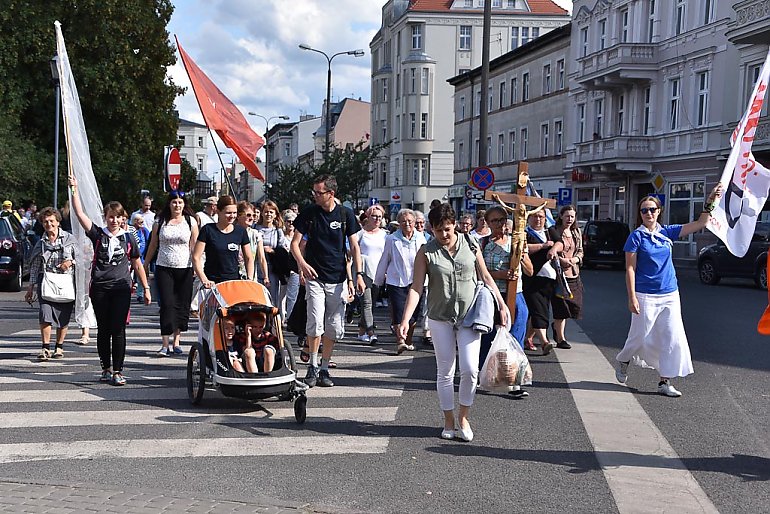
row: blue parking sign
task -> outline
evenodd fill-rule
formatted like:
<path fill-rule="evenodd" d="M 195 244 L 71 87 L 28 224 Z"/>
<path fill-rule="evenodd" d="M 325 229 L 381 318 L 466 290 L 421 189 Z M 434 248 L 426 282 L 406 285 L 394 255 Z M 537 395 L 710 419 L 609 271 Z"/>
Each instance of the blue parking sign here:
<path fill-rule="evenodd" d="M 564 206 L 572 204 L 572 188 L 558 188 L 558 197 L 557 202 L 559 206 Z"/>
<path fill-rule="evenodd" d="M 474 200 L 470 199 L 466 199 L 465 202 L 465 210 L 468 211 L 475 211 L 476 209 L 476 205 Z"/>

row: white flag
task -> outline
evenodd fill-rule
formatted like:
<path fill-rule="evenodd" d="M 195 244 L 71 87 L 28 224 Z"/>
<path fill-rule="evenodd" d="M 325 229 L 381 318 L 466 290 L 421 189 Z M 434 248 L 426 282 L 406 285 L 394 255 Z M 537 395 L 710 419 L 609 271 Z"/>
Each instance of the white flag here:
<path fill-rule="evenodd" d="M 756 222 L 770 192 L 770 171 L 755 160 L 751 150 L 762 109 L 770 75 L 770 52 L 769 52 L 754 89 L 747 109 L 731 137 L 732 148 L 719 182 L 723 185 L 723 194 L 710 219 L 707 228 L 723 241 L 730 252 L 738 257 L 743 257 L 747 252 L 755 230 Z"/>
<path fill-rule="evenodd" d="M 88 141 L 77 90 L 66 50 L 60 22 L 54 21 L 57 41 L 57 65 L 60 82 L 62 111 L 64 123 L 65 139 L 68 160 L 68 171 L 76 177 L 78 185 L 77 189 L 84 212 L 97 225 L 104 226 L 102 210 L 102 203 L 92 168 Z M 90 241 L 85 237 L 84 230 L 72 212 L 71 218 L 72 231 L 76 239 L 76 286 L 77 296 L 75 304 L 75 322 L 81 326 L 87 326 L 84 316 L 89 286 L 93 249 Z M 69 197 L 71 202 L 72 191 L 68 187 Z"/>

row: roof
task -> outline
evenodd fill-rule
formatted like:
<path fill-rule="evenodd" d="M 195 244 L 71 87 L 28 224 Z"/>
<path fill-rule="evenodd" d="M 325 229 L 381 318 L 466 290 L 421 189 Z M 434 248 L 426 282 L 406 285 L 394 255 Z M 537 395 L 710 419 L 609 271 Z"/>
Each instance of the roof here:
<path fill-rule="evenodd" d="M 198 123 L 183 119 L 179 118 L 179 126 L 197 127 L 200 128 L 207 128 L 207 126 Z"/>
<path fill-rule="evenodd" d="M 409 10 L 412 11 L 435 12 L 450 12 L 454 0 L 412 0 Z M 561 15 L 565 15 L 569 14 L 567 10 L 560 7 L 551 0 L 526 0 L 532 14 Z M 511 14 L 523 11 L 513 11 L 509 9 L 493 9 L 493 13 L 497 13 L 503 11 Z M 458 12 L 457 8 L 452 12 Z"/>

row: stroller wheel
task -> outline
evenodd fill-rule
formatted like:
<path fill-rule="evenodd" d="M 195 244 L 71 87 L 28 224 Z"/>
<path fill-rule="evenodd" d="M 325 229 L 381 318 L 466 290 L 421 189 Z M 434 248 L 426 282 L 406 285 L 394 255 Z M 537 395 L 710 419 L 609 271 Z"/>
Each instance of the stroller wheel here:
<path fill-rule="evenodd" d="M 192 404 L 196 405 L 201 402 L 205 391 L 206 375 L 206 368 L 205 359 L 197 344 L 193 344 L 188 354 L 187 373 L 187 384 L 188 396 Z"/>
<path fill-rule="evenodd" d="M 294 412 L 296 421 L 298 424 L 302 424 L 306 421 L 307 398 L 304 394 L 300 394 L 294 401 Z"/>

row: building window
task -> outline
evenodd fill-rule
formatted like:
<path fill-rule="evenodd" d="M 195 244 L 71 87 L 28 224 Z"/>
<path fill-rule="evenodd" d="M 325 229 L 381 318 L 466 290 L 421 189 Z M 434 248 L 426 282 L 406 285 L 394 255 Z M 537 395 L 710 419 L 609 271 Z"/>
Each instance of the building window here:
<path fill-rule="evenodd" d="M 606 47 L 606 32 L 607 20 L 603 19 L 599 21 L 599 49 L 602 50 Z"/>
<path fill-rule="evenodd" d="M 587 56 L 588 52 L 588 29 L 589 28 L 585 27 L 580 30 L 581 57 Z"/>
<path fill-rule="evenodd" d="M 203 171 L 203 166 L 204 160 L 202 157 L 198 157 L 197 160 L 197 170 L 199 171 Z"/>
<path fill-rule="evenodd" d="M 382 102 L 387 102 L 388 100 L 388 80 L 389 79 L 386 78 L 382 79 Z"/>
<path fill-rule="evenodd" d="M 704 25 L 713 22 L 715 18 L 715 4 L 716 0 L 704 0 Z"/>
<path fill-rule="evenodd" d="M 395 120 L 394 135 L 395 140 L 399 140 L 401 136 L 401 122 L 400 115 L 396 115 Z"/>
<path fill-rule="evenodd" d="M 488 104 L 487 106 L 488 112 L 492 112 L 493 102 L 493 87 L 490 85 L 488 88 Z"/>
<path fill-rule="evenodd" d="M 613 207 L 612 215 L 614 220 L 617 221 L 623 222 L 625 218 L 624 214 L 625 208 L 625 203 L 626 191 L 625 186 L 619 186 L 611 188 L 611 195 L 613 199 L 611 206 Z"/>
<path fill-rule="evenodd" d="M 541 157 L 545 157 L 548 156 L 549 134 L 549 123 L 543 123 L 540 128 L 540 143 Z"/>
<path fill-rule="evenodd" d="M 521 140 L 520 138 L 521 146 L 521 160 L 526 160 L 528 157 L 528 129 L 523 127 L 520 131 L 521 135 Z"/>
<path fill-rule="evenodd" d="M 381 120 L 381 132 L 382 138 L 381 142 L 384 143 L 388 142 L 387 135 L 387 120 Z"/>
<path fill-rule="evenodd" d="M 505 162 L 505 147 L 504 134 L 499 134 L 498 137 L 498 163 L 502 163 Z"/>
<path fill-rule="evenodd" d="M 290 157 L 291 155 L 291 142 L 284 142 L 284 157 Z"/>
<path fill-rule="evenodd" d="M 744 105 L 748 104 L 752 96 L 754 87 L 758 80 L 761 69 L 761 65 L 757 64 L 753 65 L 749 65 L 747 68 L 747 78 L 746 85 L 745 98 L 743 102 L 743 106 Z M 763 107 L 763 111 L 765 110 Z"/>
<path fill-rule="evenodd" d="M 471 50 L 472 32 L 472 26 L 459 26 L 459 50 Z"/>
<path fill-rule="evenodd" d="M 675 23 L 675 34 L 679 35 L 686 31 L 686 0 L 676 0 Z"/>
<path fill-rule="evenodd" d="M 457 169 L 464 169 L 465 167 L 465 156 L 464 143 L 459 141 L 458 146 L 458 160 L 459 160 L 458 164 Z"/>
<path fill-rule="evenodd" d="M 423 48 L 423 43 L 422 39 L 423 35 L 423 25 L 419 24 L 415 24 L 417 25 L 412 25 L 411 29 L 412 33 L 412 50 L 418 50 Z"/>
<path fill-rule="evenodd" d="M 399 30 L 396 37 L 396 48 L 397 58 L 398 62 L 400 62 L 401 50 L 401 31 Z"/>
<path fill-rule="evenodd" d="M 643 131 L 644 135 L 650 135 L 651 131 L 651 88 L 644 88 L 643 99 L 644 97 L 644 118 L 643 122 L 644 124 Z"/>
<path fill-rule="evenodd" d="M 461 121 L 465 119 L 465 96 L 461 96 L 459 99 L 459 110 L 458 108 L 459 114 L 459 121 Z"/>
<path fill-rule="evenodd" d="M 421 139 L 427 139 L 428 137 L 428 114 L 426 113 L 421 113 L 421 117 L 420 134 Z"/>
<path fill-rule="evenodd" d="M 557 60 L 557 86 L 559 90 L 563 90 L 565 87 L 565 63 L 564 59 Z"/>
<path fill-rule="evenodd" d="M 501 110 L 504 106 L 504 102 L 507 97 L 506 87 L 506 83 L 505 81 L 501 81 L 499 85 L 499 107 Z"/>
<path fill-rule="evenodd" d="M 577 141 L 582 143 L 585 139 L 585 103 L 577 104 Z"/>
<path fill-rule="evenodd" d="M 198 136 L 198 147 L 202 148 L 203 146 L 204 148 L 204 137 L 202 136 Z"/>
<path fill-rule="evenodd" d="M 410 85 L 411 83 L 410 92 L 413 94 L 417 93 L 416 92 L 416 68 L 410 68 Z"/>
<path fill-rule="evenodd" d="M 182 147 L 186 146 L 186 137 L 182 135 L 179 135 L 178 138 L 178 144 L 181 148 Z"/>
<path fill-rule="evenodd" d="M 401 90 L 401 75 L 397 73 L 395 82 L 396 88 L 396 102 L 397 106 L 400 102 Z"/>
<path fill-rule="evenodd" d="M 699 127 L 704 126 L 707 122 L 708 99 L 709 83 L 709 72 L 705 71 L 697 74 L 698 84 L 698 107 L 697 124 Z"/>
<path fill-rule="evenodd" d="M 670 119 L 669 128 L 673 130 L 679 127 L 679 107 L 681 90 L 680 92 L 680 78 L 670 79 L 670 88 L 669 121 Z"/>
<path fill-rule="evenodd" d="M 410 113 L 410 137 L 411 139 L 415 139 L 416 135 L 416 114 L 414 113 Z"/>
<path fill-rule="evenodd" d="M 512 50 L 519 47 L 519 28 L 517 27 L 512 27 L 511 30 L 511 48 Z"/>
<path fill-rule="evenodd" d="M 495 8 L 502 8 L 502 0 L 492 0 L 492 7 Z"/>
<path fill-rule="evenodd" d="M 563 124 L 562 120 L 556 120 L 554 123 L 554 155 L 561 155 L 563 151 Z"/>
<path fill-rule="evenodd" d="M 394 162 L 394 173 L 392 176 L 393 180 L 389 180 L 390 184 L 388 185 L 395 185 L 397 186 L 401 180 L 400 165 L 400 161 L 397 157 Z M 406 169 L 406 165 L 405 163 L 405 167 Z"/>
<path fill-rule="evenodd" d="M 522 27 L 521 30 L 521 44 L 522 46 L 526 44 L 531 40 L 530 37 L 530 28 L 528 27 Z"/>
<path fill-rule="evenodd" d="M 539 37 L 539 27 L 533 27 L 531 30 L 531 38 L 534 39 L 538 37 Z"/>
<path fill-rule="evenodd" d="M 624 130 L 625 101 L 625 96 L 621 93 L 617 98 L 616 126 L 616 130 L 618 135 L 622 135 Z"/>
<path fill-rule="evenodd" d="M 511 102 L 510 100 L 511 105 L 515 104 L 518 100 L 518 95 L 517 78 L 512 78 L 511 81 Z"/>
<path fill-rule="evenodd" d="M 685 224 L 697 218 L 703 210 L 703 201 L 705 194 L 705 185 L 703 181 L 692 181 L 694 182 L 676 183 L 669 184 L 669 195 L 667 208 L 668 214 L 668 223 L 673 224 Z M 688 244 L 693 242 L 693 235 L 691 234 L 681 242 L 673 244 Z"/>
<path fill-rule="evenodd" d="M 628 43 L 629 26 L 628 28 L 629 22 L 629 13 L 628 9 L 623 9 L 620 13 L 621 28 L 620 39 L 620 43 Z"/>
<path fill-rule="evenodd" d="M 578 188 L 575 190 L 576 204 L 576 215 L 578 220 L 586 220 L 597 219 L 599 214 L 599 193 L 598 188 Z"/>
<path fill-rule="evenodd" d="M 593 137 L 596 139 L 602 137 L 603 117 L 603 109 L 604 99 L 597 99 L 594 103 L 595 120 Z"/>
<path fill-rule="evenodd" d="M 421 68 L 421 94 L 429 94 L 429 68 Z"/>
<path fill-rule="evenodd" d="M 380 187 L 386 187 L 387 185 L 387 164 L 383 162 L 384 163 L 380 163 L 380 181 L 379 183 Z"/>
<path fill-rule="evenodd" d="M 526 72 L 522 75 L 522 101 L 525 102 L 529 100 L 529 74 L 530 73 Z"/>
<path fill-rule="evenodd" d="M 648 24 L 647 28 L 648 32 L 648 42 L 653 43 L 655 22 L 656 6 L 655 4 L 656 0 L 649 0 L 648 20 Z"/>
<path fill-rule="evenodd" d="M 473 6 L 473 0 L 465 0 L 464 7 L 472 8 Z"/>
<path fill-rule="evenodd" d="M 549 94 L 551 91 L 551 64 L 547 64 L 543 66 L 543 94 Z"/>
<path fill-rule="evenodd" d="M 516 131 L 509 131 L 509 143 L 510 147 L 509 152 L 509 158 L 512 162 L 516 160 Z"/>
<path fill-rule="evenodd" d="M 480 91 L 476 91 L 475 102 L 474 111 L 475 115 L 479 115 L 480 113 L 481 97 L 481 91 L 479 90 Z"/>

